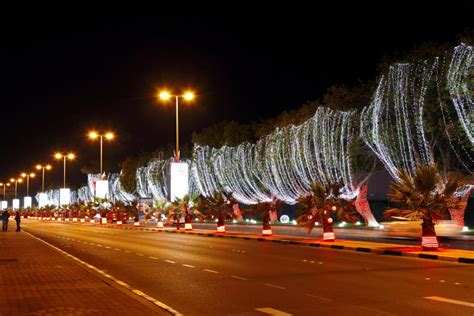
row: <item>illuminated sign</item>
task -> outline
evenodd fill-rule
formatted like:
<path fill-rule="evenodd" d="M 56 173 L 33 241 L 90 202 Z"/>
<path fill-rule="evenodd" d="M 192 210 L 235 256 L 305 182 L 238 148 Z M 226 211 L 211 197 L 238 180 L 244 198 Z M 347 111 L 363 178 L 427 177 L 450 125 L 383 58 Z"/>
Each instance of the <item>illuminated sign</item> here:
<path fill-rule="evenodd" d="M 25 198 L 24 196 L 24 200 L 23 207 L 26 208 L 31 208 L 32 206 L 32 198 L 28 196 L 26 196 Z"/>
<path fill-rule="evenodd" d="M 181 198 L 188 194 L 189 169 L 189 165 L 186 163 L 178 163 L 174 162 L 170 164 L 170 201 L 174 201 L 178 198 Z"/>
<path fill-rule="evenodd" d="M 108 181 L 106 180 L 97 180 L 95 184 L 95 193 L 97 198 L 105 199 L 108 198 L 109 194 L 109 188 Z"/>
<path fill-rule="evenodd" d="M 38 204 L 39 208 L 42 208 L 49 204 L 49 202 L 48 195 L 45 193 L 39 193 L 38 200 Z"/>
<path fill-rule="evenodd" d="M 70 189 L 68 188 L 61 188 L 60 191 L 60 197 L 59 202 L 60 200 L 60 206 L 69 205 L 70 203 Z"/>
<path fill-rule="evenodd" d="M 20 208 L 20 200 L 18 199 L 13 199 L 13 209 L 15 210 Z"/>

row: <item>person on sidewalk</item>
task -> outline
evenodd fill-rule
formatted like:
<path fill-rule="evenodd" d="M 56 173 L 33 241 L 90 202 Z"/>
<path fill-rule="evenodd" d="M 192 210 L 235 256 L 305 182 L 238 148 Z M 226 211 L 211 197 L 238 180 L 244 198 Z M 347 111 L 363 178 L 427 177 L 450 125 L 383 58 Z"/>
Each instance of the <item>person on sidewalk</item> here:
<path fill-rule="evenodd" d="M 2 231 L 8 231 L 8 223 L 10 215 L 10 214 L 6 209 L 2 214 L 2 223 L 3 223 L 2 227 Z"/>
<path fill-rule="evenodd" d="M 20 211 L 17 211 L 15 217 L 16 224 L 17 228 L 16 227 L 16 232 L 20 232 L 21 230 L 20 226 L 21 220 L 21 216 Z"/>

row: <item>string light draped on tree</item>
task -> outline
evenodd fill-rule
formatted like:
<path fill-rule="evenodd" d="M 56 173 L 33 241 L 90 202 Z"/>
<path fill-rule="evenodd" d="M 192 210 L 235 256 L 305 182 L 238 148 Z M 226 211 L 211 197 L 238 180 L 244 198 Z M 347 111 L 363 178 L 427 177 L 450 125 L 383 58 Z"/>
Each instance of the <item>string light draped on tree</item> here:
<path fill-rule="evenodd" d="M 316 112 L 314 116 L 301 125 L 291 126 L 276 130 L 254 144 L 245 143 L 235 147 L 225 146 L 219 149 L 195 145 L 194 150 L 194 164 L 193 173 L 199 189 L 204 196 L 211 196 L 215 193 L 221 191 L 232 193 L 234 198 L 245 204 L 255 204 L 261 202 L 269 202 L 274 197 L 289 204 L 295 204 L 298 197 L 308 192 L 311 184 L 317 181 L 324 183 L 344 183 L 343 194 L 346 199 L 353 199 L 358 194 L 354 190 L 348 148 L 351 138 L 351 120 L 354 116 L 354 112 L 343 112 L 321 107 Z"/>
<path fill-rule="evenodd" d="M 472 174 L 474 173 L 474 106 L 469 89 L 468 82 L 469 76 L 474 76 L 473 62 L 474 58 L 472 47 L 463 44 L 455 47 L 447 70 L 447 75 L 440 71 L 440 77 L 446 77 L 442 82 L 446 87 L 443 86 L 438 89 L 444 90 L 444 87 L 449 92 L 450 102 L 440 102 L 441 110 L 446 132 L 450 146 L 458 159 L 465 169 Z"/>
<path fill-rule="evenodd" d="M 371 148 L 381 161 L 394 179 L 398 179 L 398 171 L 403 169 L 413 174 L 419 164 L 428 165 L 433 163 L 432 153 L 425 136 L 423 124 L 423 112 L 427 86 L 433 75 L 433 70 L 438 66 L 437 58 L 433 63 L 421 62 L 416 65 L 406 63 L 392 65 L 389 69 L 388 75 L 382 76 L 374 95 L 371 104 L 364 109 L 361 115 L 361 135 L 366 144 Z"/>

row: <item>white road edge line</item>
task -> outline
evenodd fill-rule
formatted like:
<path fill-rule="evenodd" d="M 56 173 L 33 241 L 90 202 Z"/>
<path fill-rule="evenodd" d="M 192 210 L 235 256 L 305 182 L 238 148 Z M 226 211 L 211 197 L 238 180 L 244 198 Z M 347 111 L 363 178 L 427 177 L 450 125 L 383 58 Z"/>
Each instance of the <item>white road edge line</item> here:
<path fill-rule="evenodd" d="M 151 296 L 147 295 L 140 291 L 129 286 L 125 283 L 108 274 L 96 267 L 66 252 L 36 236 L 28 232 L 25 231 L 23 232 L 40 241 L 63 254 L 70 258 L 108 278 L 115 282 L 117 284 L 126 288 L 132 292 L 140 296 L 153 303 L 159 307 L 176 316 L 182 316 L 183 314 L 177 311 L 171 307 L 160 301 L 155 299 Z"/>
<path fill-rule="evenodd" d="M 218 271 L 207 269 L 202 270 L 204 271 L 217 274 L 220 273 Z"/>
<path fill-rule="evenodd" d="M 241 280 L 247 280 L 249 279 L 237 276 L 230 276 L 233 278 Z"/>
<path fill-rule="evenodd" d="M 291 316 L 293 315 L 279 310 L 268 307 L 263 307 L 265 308 L 255 308 L 255 310 L 266 314 L 277 316 Z"/>
<path fill-rule="evenodd" d="M 266 285 L 266 286 L 280 289 L 284 290 L 287 288 L 276 285 L 265 283 L 263 284 Z"/>
<path fill-rule="evenodd" d="M 450 299 L 437 296 L 430 296 L 428 297 L 424 297 L 424 299 L 427 299 L 437 301 L 454 304 L 466 306 L 470 307 L 474 307 L 474 303 L 467 302 L 458 300 Z"/>

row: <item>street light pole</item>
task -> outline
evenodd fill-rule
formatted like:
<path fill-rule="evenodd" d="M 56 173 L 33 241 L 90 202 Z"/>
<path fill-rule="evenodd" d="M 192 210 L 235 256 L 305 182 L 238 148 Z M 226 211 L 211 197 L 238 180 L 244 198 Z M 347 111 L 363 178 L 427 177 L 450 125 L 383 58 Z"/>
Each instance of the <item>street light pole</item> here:
<path fill-rule="evenodd" d="M 171 95 L 168 91 L 161 91 L 158 95 L 159 98 L 164 101 L 168 101 L 172 96 L 174 96 L 175 100 L 176 114 L 176 139 L 175 160 L 176 162 L 180 162 L 179 138 L 179 98 L 181 97 L 185 99 L 186 101 L 190 101 L 194 99 L 194 93 L 189 91 L 181 95 Z"/>
<path fill-rule="evenodd" d="M 63 156 L 64 163 L 63 180 L 63 188 L 66 188 L 66 156 Z"/>
<path fill-rule="evenodd" d="M 53 156 L 58 160 L 62 158 L 63 160 L 63 188 L 66 189 L 66 160 L 68 159 L 72 160 L 76 157 L 75 154 L 72 153 L 66 154 L 57 153 Z"/>
<path fill-rule="evenodd" d="M 101 135 L 100 138 L 100 177 L 102 176 L 103 168 L 103 135 Z"/>
<path fill-rule="evenodd" d="M 176 104 L 176 161 L 179 162 L 180 160 L 179 141 L 179 102 L 179 96 L 175 96 Z"/>
<path fill-rule="evenodd" d="M 45 176 L 45 169 L 48 170 L 52 169 L 51 168 L 51 165 L 41 165 L 40 164 L 36 165 L 36 167 L 37 170 L 42 170 L 42 191 L 40 192 L 44 193 Z"/>

